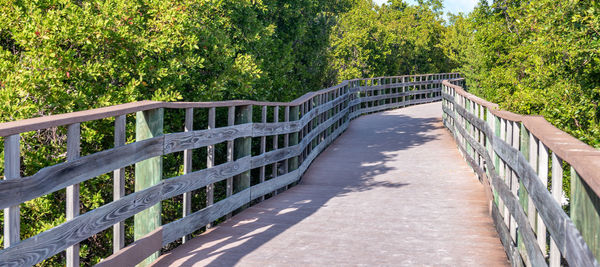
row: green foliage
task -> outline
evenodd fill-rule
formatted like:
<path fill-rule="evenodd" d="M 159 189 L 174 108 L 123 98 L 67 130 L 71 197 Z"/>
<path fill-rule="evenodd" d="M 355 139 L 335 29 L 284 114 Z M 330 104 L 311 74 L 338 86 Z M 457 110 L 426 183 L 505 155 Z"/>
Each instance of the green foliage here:
<path fill-rule="evenodd" d="M 518 113 L 543 115 L 552 123 L 566 132 L 595 147 L 600 147 L 600 110 L 598 106 L 600 99 L 600 4 L 596 1 L 547 0 L 525 1 L 506 0 L 496 1 L 491 5 L 483 0 L 469 16 L 460 15 L 451 18 L 451 24 L 445 34 L 440 45 L 451 60 L 458 66 L 457 70 L 463 73 L 467 80 L 470 91 L 490 101 L 498 103 L 501 107 Z"/>
<path fill-rule="evenodd" d="M 350 11 L 340 16 L 339 22 L 334 28 L 331 39 L 330 62 L 330 72 L 335 82 L 360 77 L 391 76 L 405 74 L 446 72 L 452 68 L 442 48 L 437 45 L 446 30 L 439 10 L 441 6 L 441 1 L 422 1 L 420 5 L 412 6 L 398 0 L 390 1 L 389 5 L 377 6 L 370 1 L 360 0 Z"/>
<path fill-rule="evenodd" d="M 214 101 L 232 99 L 255 99 L 275 101 L 288 101 L 311 90 L 320 89 L 324 83 L 330 32 L 337 15 L 350 7 L 350 0 L 303 0 L 290 3 L 284 1 L 214 0 L 140 1 L 106 0 L 79 1 L 73 0 L 0 0 L 0 122 L 82 110 L 147 99 L 167 101 Z M 22 176 L 32 175 L 41 168 L 65 161 L 66 132 L 65 126 L 22 134 Z M 62 190 L 21 204 L 21 238 L 27 238 L 65 222 L 65 192 Z M 112 147 L 113 118 L 82 124 L 82 156 Z M 81 184 L 81 212 L 86 212 L 112 201 L 112 179 L 110 175 L 104 175 Z M 81 252 L 83 264 L 90 265 L 111 254 L 111 233 L 108 229 L 83 242 Z M 167 221 L 181 215 L 181 200 L 165 200 L 163 215 Z M 165 177 L 180 175 L 181 154 L 165 158 Z M 183 114 L 174 114 L 167 118 L 166 132 L 180 131 Z M 63 254 L 44 261 L 42 265 L 64 265 Z M 133 141 L 133 120 L 129 117 L 127 129 L 128 141 Z M 133 190 L 132 177 L 127 177 L 127 194 Z M 131 241 L 132 235 L 129 227 L 127 240 Z M 195 162 L 206 161 L 199 158 Z"/>

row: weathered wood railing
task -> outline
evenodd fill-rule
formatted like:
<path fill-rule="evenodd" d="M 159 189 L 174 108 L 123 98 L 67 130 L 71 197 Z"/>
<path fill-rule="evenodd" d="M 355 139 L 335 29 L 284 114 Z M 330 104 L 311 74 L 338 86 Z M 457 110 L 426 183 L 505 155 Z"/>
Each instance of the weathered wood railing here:
<path fill-rule="evenodd" d="M 597 259 L 600 255 L 600 202 L 598 196 L 600 192 L 600 151 L 585 144 L 554 127 L 541 116 L 524 116 L 500 110 L 497 105 L 486 101 L 468 93 L 456 83 L 462 79 L 443 81 L 443 112 L 444 124 L 453 134 L 464 157 L 487 187 L 489 193 L 492 216 L 504 247 L 513 266 L 558 266 L 566 262 L 570 266 L 599 266 Z M 568 184 L 570 179 L 570 208 L 563 212 L 563 183 Z M 563 182 L 563 168 L 571 173 Z"/>
<path fill-rule="evenodd" d="M 179 239 L 187 240 L 189 234 L 246 205 L 298 180 L 318 154 L 346 129 L 350 120 L 365 113 L 441 100 L 441 80 L 460 77 L 455 73 L 359 79 L 345 81 L 336 86 L 307 94 L 289 103 L 246 101 L 207 102 L 201 103 L 144 101 L 85 111 L 37 118 L 0 124 L 0 136 L 5 137 L 5 180 L 0 181 L 0 205 L 4 210 L 4 249 L 0 251 L 0 266 L 22 266 L 32 265 L 66 250 L 67 266 L 79 266 L 79 242 L 113 226 L 113 255 L 100 263 L 104 265 L 120 266 L 152 261 L 162 247 Z M 29 177 L 20 177 L 21 147 L 21 134 L 59 126 L 68 126 L 66 162 L 46 167 Z M 19 204 L 66 188 L 66 222 L 32 237 L 21 241 L 19 227 L 20 221 Z M 114 148 L 80 157 L 80 123 L 114 117 Z M 114 178 L 114 201 L 79 215 L 79 189 L 80 183 L 111 172 Z M 183 195 L 183 218 L 161 225 L 160 201 Z M 162 156 L 183 151 L 183 175 L 162 179 Z M 184 132 L 163 134 L 164 112 L 172 109 L 185 109 Z M 207 168 L 192 172 L 192 150 L 207 147 Z M 191 207 L 191 190 L 206 189 L 206 207 L 193 213 Z M 136 142 L 126 144 L 126 114 L 136 115 Z M 135 165 L 135 192 L 125 196 L 125 167 Z M 125 246 L 123 221 L 133 216 L 136 242 Z M 194 109 L 207 109 L 208 125 L 203 129 L 194 127 Z M 215 145 L 227 142 L 227 162 L 215 166 Z M 227 127 L 215 127 L 216 108 L 228 108 Z M 214 203 L 214 183 L 226 181 L 226 198 Z M 260 151 L 252 156 L 252 138 L 260 138 Z M 251 185 L 251 169 L 259 169 L 259 183 Z M 253 108 L 261 109 L 261 119 L 252 120 Z M 267 136 L 273 141 L 271 150 L 267 150 Z M 272 168 L 271 179 L 267 179 L 266 168 Z M 278 147 L 280 136 L 284 138 L 283 147 Z M 284 109 L 283 121 L 280 121 L 280 107 Z M 267 121 L 269 113 L 274 114 L 272 123 Z"/>

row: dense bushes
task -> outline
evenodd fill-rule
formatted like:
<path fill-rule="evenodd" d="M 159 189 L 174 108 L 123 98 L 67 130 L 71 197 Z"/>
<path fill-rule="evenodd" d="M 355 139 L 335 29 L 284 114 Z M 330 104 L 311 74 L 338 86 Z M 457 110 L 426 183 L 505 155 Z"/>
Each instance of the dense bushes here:
<path fill-rule="evenodd" d="M 378 6 L 374 5 L 369 1 L 360 1 L 348 12 L 340 16 L 339 21 L 332 32 L 330 56 L 330 69 L 337 81 L 359 77 L 393 76 L 403 74 L 448 72 L 454 67 L 447 59 L 439 45 L 442 35 L 445 31 L 444 22 L 441 17 L 441 1 L 423 1 L 421 5 L 411 6 L 401 1 L 391 0 L 388 5 Z"/>
<path fill-rule="evenodd" d="M 352 6 L 348 0 L 261 1 L 235 0 L 123 1 L 36 0 L 26 1 L 0 0 L 0 122 L 87 109 L 146 99 L 173 101 L 177 100 L 200 101 L 234 99 L 256 99 L 276 101 L 288 101 L 310 90 L 320 89 L 325 82 L 329 33 L 337 15 Z M 60 127 L 22 134 L 23 176 L 31 175 L 41 168 L 63 161 L 65 157 L 66 129 Z M 62 190 L 23 204 L 21 238 L 28 238 L 65 221 L 64 194 Z M 112 147 L 112 119 L 82 123 L 82 155 Z M 112 200 L 112 180 L 108 174 L 81 184 L 81 208 L 84 213 Z M 112 233 L 109 229 L 82 243 L 82 264 L 92 264 L 111 253 L 110 241 Z M 165 177 L 175 176 L 179 171 L 178 155 L 165 159 Z M 181 206 L 176 200 L 164 205 L 164 217 L 174 217 Z M 62 265 L 63 257 L 59 255 L 43 263 L 47 265 Z M 180 125 L 165 125 L 166 131 L 179 131 Z M 129 140 L 134 137 L 131 117 L 128 127 Z M 169 120 L 178 121 L 184 114 L 171 114 Z M 128 192 L 133 187 L 128 181 Z"/>
<path fill-rule="evenodd" d="M 445 49 L 448 56 L 459 66 L 458 70 L 464 74 L 471 91 L 489 100 L 500 104 L 503 108 L 523 114 L 542 114 L 553 124 L 587 143 L 600 148 L 600 110 L 598 105 L 600 99 L 600 4 L 596 1 L 554 1 L 546 0 L 526 1 L 504 0 L 495 2 L 491 5 L 483 0 L 469 16 L 454 16 L 440 46 Z"/>

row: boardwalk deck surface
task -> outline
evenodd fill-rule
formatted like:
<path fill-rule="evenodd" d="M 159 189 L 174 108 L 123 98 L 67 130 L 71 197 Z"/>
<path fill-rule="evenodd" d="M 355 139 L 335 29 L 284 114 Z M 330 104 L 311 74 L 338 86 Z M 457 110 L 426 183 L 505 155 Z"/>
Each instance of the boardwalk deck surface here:
<path fill-rule="evenodd" d="M 386 266 L 508 266 L 506 256 L 487 210 L 487 206 L 482 186 L 460 155 L 450 134 L 441 123 L 441 106 L 439 102 L 363 116 L 352 122 L 347 131 L 317 158 L 304 176 L 300 184 L 283 193 L 245 210 L 231 219 L 159 258 L 153 266 L 343 266 L 347 265 Z"/>

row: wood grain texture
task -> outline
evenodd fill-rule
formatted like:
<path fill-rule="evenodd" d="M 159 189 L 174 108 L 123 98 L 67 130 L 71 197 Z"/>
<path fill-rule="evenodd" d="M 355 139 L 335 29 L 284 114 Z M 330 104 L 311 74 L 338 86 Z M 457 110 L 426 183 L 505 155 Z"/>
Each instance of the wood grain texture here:
<path fill-rule="evenodd" d="M 33 265 L 111 226 L 153 206 L 161 201 L 205 186 L 210 183 L 214 183 L 220 181 L 249 169 L 251 159 L 247 157 L 234 162 L 230 162 L 206 169 L 164 180 L 151 187 L 128 195 L 120 199 L 88 212 L 58 226 L 19 243 L 18 246 L 0 251 L 0 262 L 6 262 L 7 266 Z"/>
<path fill-rule="evenodd" d="M 68 125 L 67 136 L 67 162 L 75 160 L 80 157 L 80 137 L 81 129 L 79 123 Z M 80 211 L 79 207 L 80 203 L 79 199 L 80 193 L 79 183 L 66 187 L 66 217 L 67 221 L 70 220 L 79 215 Z M 79 266 L 79 244 L 75 244 L 72 246 L 67 248 L 66 253 L 66 257 L 67 267 Z"/>
<path fill-rule="evenodd" d="M 572 168 L 571 171 L 571 196 L 570 215 L 573 222 L 583 237 L 586 243 L 596 258 L 600 258 L 600 236 L 598 232 L 600 228 L 600 199 L 594 192 L 586 182 L 581 179 L 576 170 Z"/>
<path fill-rule="evenodd" d="M 248 188 L 201 210 L 195 212 L 186 217 L 167 224 L 163 225 L 163 246 L 164 246 L 178 239 L 180 236 L 189 234 L 209 223 L 216 220 L 221 217 L 232 212 L 245 204 L 250 202 L 250 189 Z"/>
<path fill-rule="evenodd" d="M 214 145 L 208 145 L 207 148 L 207 159 L 206 164 L 207 168 L 213 168 L 215 161 L 215 149 Z M 211 183 L 206 186 L 206 205 L 209 206 L 214 203 L 214 184 Z M 215 116 L 216 118 L 216 108 L 213 107 L 209 109 L 208 116 L 208 129 L 214 129 L 216 125 Z M 206 226 L 210 229 L 210 224 Z"/>
<path fill-rule="evenodd" d="M 162 227 L 160 227 L 147 235 L 139 239 L 123 249 L 117 252 L 98 263 L 94 267 L 105 267 L 128 266 L 134 266 L 155 252 L 162 248 Z"/>
<path fill-rule="evenodd" d="M 213 145 L 227 141 L 233 140 L 239 138 L 252 136 L 252 124 L 242 124 L 240 125 L 236 125 L 211 129 L 191 131 L 189 132 L 173 133 L 165 135 L 165 154 L 167 154 L 182 151 L 188 149 L 194 149 L 211 145 Z"/>
<path fill-rule="evenodd" d="M 81 241 L 113 225 L 117 222 L 122 221 L 154 205 L 160 201 L 162 186 L 158 185 L 126 196 L 117 201 L 112 202 L 90 211 L 58 226 L 28 239 L 24 240 L 13 246 L 0 251 L 0 262 L 7 266 L 27 266 L 36 264 L 49 257 L 64 250 L 68 247 Z"/>
<path fill-rule="evenodd" d="M 503 180 L 499 175 L 494 165 L 490 164 L 485 167 L 487 167 L 492 178 L 491 182 L 498 195 L 500 196 L 519 226 L 521 234 L 530 262 L 536 266 L 541 266 L 545 265 L 545 259 L 538 245 L 533 229 L 528 220 L 518 200 L 506 185 Z M 492 158 L 487 152 L 487 150 L 472 137 L 468 133 L 463 127 L 454 125 L 454 127 L 448 128 L 452 131 L 455 131 L 484 157 L 486 162 L 492 162 Z M 455 115 L 445 108 L 445 112 L 456 121 Z"/>
<path fill-rule="evenodd" d="M 17 181 L 20 180 L 20 162 L 21 158 L 20 153 L 20 135 L 17 134 L 6 137 L 4 141 L 4 181 L 9 181 L 13 180 Z M 10 247 L 20 241 L 20 213 L 19 202 L 10 204 L 10 203 L 2 207 L 4 210 L 4 237 L 3 235 L 4 243 L 4 248 Z M 4 202 L 1 199 L 0 202 Z"/>
<path fill-rule="evenodd" d="M 113 202 L 119 199 L 125 195 L 125 168 L 121 168 L 113 171 Z M 114 129 L 114 143 L 115 147 L 123 146 L 126 142 L 126 115 L 120 115 L 115 118 Z M 116 253 L 125 246 L 125 233 L 124 222 L 122 221 L 117 223 L 113 227 L 113 253 Z"/>
<path fill-rule="evenodd" d="M 27 201 L 56 191 L 65 188 L 70 185 L 80 183 L 94 177 L 128 166 L 146 159 L 162 155 L 163 149 L 163 137 L 154 138 L 133 143 L 85 156 L 73 161 L 63 163 L 44 168 L 39 171 L 34 175 L 17 180 L 5 180 L 0 182 L 0 208 L 4 208 L 22 203 Z"/>
<path fill-rule="evenodd" d="M 573 223 L 563 211 L 561 207 L 553 200 L 550 194 L 540 181 L 537 175 L 527 160 L 521 152 L 503 141 L 499 137 L 493 136 L 492 144 L 494 150 L 515 172 L 525 187 L 554 240 L 568 262 L 576 266 L 597 266 L 597 262 Z M 448 110 L 444 110 L 450 116 L 454 115 Z M 462 109 L 458 105 L 454 105 L 457 110 Z M 463 130 L 459 126 L 457 130 Z M 523 224 L 517 222 L 520 226 Z M 486 161 L 492 159 L 488 158 Z"/>
<path fill-rule="evenodd" d="M 563 191 L 562 184 L 563 186 L 563 177 L 562 160 L 552 151 L 551 163 L 552 167 L 552 187 L 551 192 L 554 199 L 557 203 L 561 203 Z M 549 261 L 549 266 L 554 267 L 561 266 L 561 253 L 556 243 L 551 236 L 550 244 Z"/>
<path fill-rule="evenodd" d="M 138 111 L 145 111 L 158 108 L 173 107 L 179 108 L 210 107 L 214 115 L 214 106 L 228 106 L 232 110 L 241 103 L 259 103 L 251 102 L 231 101 L 227 103 L 170 103 L 152 102 L 122 107 L 103 113 L 96 110 L 90 113 L 65 116 L 66 120 L 53 120 L 57 117 L 50 118 L 49 126 L 67 122 L 74 123 L 88 118 L 118 116 L 115 125 L 115 148 L 46 168 L 34 175 L 20 180 L 18 188 L 22 190 L 11 195 L 20 197 L 13 201 L 19 203 L 86 180 L 111 171 L 115 171 L 115 178 L 123 176 L 122 168 L 152 158 L 173 152 L 213 145 L 220 142 L 202 143 L 192 135 L 198 131 L 180 133 L 157 137 L 125 145 L 124 127 L 125 123 L 125 114 Z M 52 229 L 20 243 L 19 250 L 10 248 L 0 252 L 0 259 L 19 264 L 35 264 L 48 257 L 156 204 L 161 200 L 187 192 L 227 178 L 250 169 L 255 158 L 245 157 L 226 164 L 162 181 L 144 190 L 123 197 L 124 192 L 120 192 L 113 202 L 96 209 Z M 287 150 L 275 152 L 270 156 L 283 158 L 296 157 L 312 143 L 317 144 L 308 154 L 295 173 L 278 180 L 273 179 L 272 186 L 276 183 L 285 184 L 297 180 L 319 153 L 348 127 L 348 115 L 350 106 L 346 104 L 350 96 L 350 89 L 343 93 L 336 92 L 348 84 L 346 83 L 306 95 L 304 102 L 293 105 L 293 101 L 280 106 L 298 106 L 317 96 L 321 96 L 321 104 L 303 114 L 302 118 L 294 122 L 298 126 L 290 127 L 283 132 L 288 134 L 296 132 L 314 122 L 317 117 L 321 123 L 305 134 L 299 144 L 295 145 L 291 142 Z M 275 125 L 264 125 L 248 124 L 252 127 L 240 137 L 259 136 L 263 137 L 268 131 L 257 130 Z M 0 185 L 0 203 L 7 206 L 11 202 L 2 201 L 11 185 L 3 181 Z M 202 130 L 204 134 L 213 134 L 225 128 Z M 411 104 L 427 103 L 433 99 L 418 99 Z M 271 163 L 274 159 L 262 159 L 262 165 Z M 239 137 L 231 135 L 222 141 L 229 141 Z M 25 127 L 42 127 L 35 123 Z M 7 131 L 24 128 L 12 127 Z M 337 109 L 343 102 L 345 107 Z M 39 185 L 45 185 L 42 191 Z M 0 131 L 5 130 L 0 124 Z M 272 106 L 278 103 L 267 103 Z M 17 186 L 12 186 L 13 191 Z"/>
<path fill-rule="evenodd" d="M 189 132 L 193 130 L 194 108 L 187 108 L 185 114 L 184 128 L 184 132 Z M 191 214 L 192 198 L 191 192 L 187 192 L 183 194 L 183 208 L 182 212 L 183 218 Z M 187 174 L 192 172 L 192 149 L 186 149 L 183 156 L 184 158 L 183 174 Z M 189 238 L 187 235 L 182 237 L 182 243 L 186 243 Z"/>
<path fill-rule="evenodd" d="M 135 164 L 135 193 L 151 187 L 160 183 L 163 171 L 163 158 L 160 156 L 141 161 Z M 136 141 L 139 141 L 157 137 L 163 135 L 164 117 L 164 109 L 160 109 L 150 110 L 136 113 Z M 153 206 L 134 215 L 134 241 L 145 236 L 161 226 L 161 203 L 159 202 Z M 159 256 L 158 251 L 137 265 L 139 267 L 147 266 Z"/>

